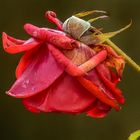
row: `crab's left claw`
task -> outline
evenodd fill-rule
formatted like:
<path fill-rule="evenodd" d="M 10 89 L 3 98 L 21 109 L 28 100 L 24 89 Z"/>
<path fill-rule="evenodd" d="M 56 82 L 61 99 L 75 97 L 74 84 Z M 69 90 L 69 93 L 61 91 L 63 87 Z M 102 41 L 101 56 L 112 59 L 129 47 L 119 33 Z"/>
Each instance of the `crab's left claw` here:
<path fill-rule="evenodd" d="M 40 43 L 36 40 L 33 38 L 28 39 L 27 41 L 23 40 L 16 39 L 10 36 L 3 32 L 2 36 L 3 46 L 4 50 L 9 53 L 13 54 L 26 51 L 31 49 L 40 45 Z"/>

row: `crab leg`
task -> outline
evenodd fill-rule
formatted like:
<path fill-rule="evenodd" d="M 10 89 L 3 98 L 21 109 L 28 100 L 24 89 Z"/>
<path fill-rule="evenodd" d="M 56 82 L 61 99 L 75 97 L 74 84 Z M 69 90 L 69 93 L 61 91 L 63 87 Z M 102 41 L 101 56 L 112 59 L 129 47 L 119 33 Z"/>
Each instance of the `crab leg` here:
<path fill-rule="evenodd" d="M 107 55 L 107 54 L 106 50 L 103 50 L 91 58 L 86 62 L 83 64 L 79 66 L 77 66 L 70 61 L 63 53 L 53 46 L 54 45 L 49 44 L 48 47 L 50 51 L 57 61 L 58 62 L 61 64 L 65 67 L 65 71 L 71 75 L 74 76 L 80 76 L 84 75 L 89 71 L 91 70 L 106 59 Z"/>

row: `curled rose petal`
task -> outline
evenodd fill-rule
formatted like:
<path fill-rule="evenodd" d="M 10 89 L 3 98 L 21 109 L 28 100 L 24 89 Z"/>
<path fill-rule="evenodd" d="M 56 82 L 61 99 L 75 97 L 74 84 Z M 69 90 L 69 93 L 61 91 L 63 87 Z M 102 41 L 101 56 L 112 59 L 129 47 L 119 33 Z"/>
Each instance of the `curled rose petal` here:
<path fill-rule="evenodd" d="M 62 112 L 75 114 L 76 113 L 80 113 L 84 111 L 92 105 L 96 98 L 81 86 L 78 81 L 73 78 L 65 73 L 55 81 L 51 87 L 36 95 L 28 98 L 24 99 L 24 105 L 28 108 L 36 108 L 44 112 Z"/>
<path fill-rule="evenodd" d="M 13 54 L 26 51 L 39 46 L 40 45 L 40 41 L 39 43 L 36 39 L 32 38 L 28 39 L 27 41 L 16 39 L 7 35 L 6 33 L 3 33 L 2 37 L 3 45 L 4 50 L 9 53 Z"/>
<path fill-rule="evenodd" d="M 27 33 L 35 38 L 42 40 L 47 40 L 47 42 L 52 44 L 58 47 L 65 49 L 72 49 L 76 47 L 78 47 L 79 44 L 74 39 L 67 37 L 65 33 L 63 32 L 51 29 L 44 28 L 40 28 L 35 26 L 31 24 L 26 24 L 25 23 L 24 28 Z"/>
<path fill-rule="evenodd" d="M 41 91 L 50 86 L 63 72 L 63 68 L 58 65 L 55 60 L 49 52 L 47 46 L 48 45 L 45 45 L 40 48 L 33 57 L 32 61 L 30 63 L 24 71 L 22 75 L 18 78 L 11 88 L 7 93 L 8 94 L 17 98 L 22 98 L 29 97 L 36 94 Z"/>
<path fill-rule="evenodd" d="M 111 109 L 111 107 L 107 106 L 108 105 L 101 103 L 103 102 L 98 101 L 97 102 L 93 108 L 92 110 L 91 108 L 91 110 L 87 112 L 87 115 L 94 118 L 102 118 L 106 116 Z"/>

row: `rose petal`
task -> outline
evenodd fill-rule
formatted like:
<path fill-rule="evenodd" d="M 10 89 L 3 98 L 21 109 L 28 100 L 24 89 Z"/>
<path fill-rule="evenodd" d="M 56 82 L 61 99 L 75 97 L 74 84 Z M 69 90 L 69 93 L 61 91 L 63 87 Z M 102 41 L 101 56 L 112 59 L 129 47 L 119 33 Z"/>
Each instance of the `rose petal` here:
<path fill-rule="evenodd" d="M 16 71 L 16 78 L 18 79 L 22 74 L 29 64 L 33 61 L 34 57 L 36 54 L 38 50 L 38 48 L 33 48 L 35 49 L 32 49 L 26 52 L 25 53 L 21 58 L 17 66 Z"/>
<path fill-rule="evenodd" d="M 29 50 L 40 45 L 40 42 L 39 42 L 33 38 L 28 39 L 27 41 L 16 39 L 12 37 L 11 37 L 5 33 L 4 32 L 2 36 L 3 46 L 4 50 L 9 53 L 13 54 Z"/>
<path fill-rule="evenodd" d="M 67 36 L 65 32 L 64 34 L 64 32 L 52 29 L 44 28 L 40 28 L 31 24 L 28 23 L 24 25 L 24 28 L 26 32 L 34 38 L 44 41 L 46 41 L 51 44 L 54 44 L 52 45 L 59 47 L 57 48 L 69 49 L 67 50 L 75 48 L 76 46 L 76 49 L 79 45 L 79 43 L 73 39 Z"/>
<path fill-rule="evenodd" d="M 84 77 L 91 81 L 97 86 L 99 87 L 99 89 L 111 99 L 114 100 L 115 99 L 111 92 L 110 91 L 104 84 L 101 80 L 96 70 L 95 69 L 93 70 L 90 72 L 89 72 L 87 76 Z"/>
<path fill-rule="evenodd" d="M 124 104 L 125 100 L 120 89 L 116 87 L 116 84 L 107 79 L 100 70 L 98 66 L 97 68 L 96 68 L 100 77 L 100 78 L 106 87 L 110 90 L 112 94 L 115 98 L 120 104 Z"/>
<path fill-rule="evenodd" d="M 98 101 L 96 105 L 95 104 L 95 108 L 94 106 L 92 110 L 91 108 L 91 110 L 87 112 L 87 115 L 94 118 L 102 118 L 106 116 L 111 109 L 112 108 L 107 105 L 99 101 Z"/>
<path fill-rule="evenodd" d="M 41 46 L 38 50 L 36 54 L 35 56 L 34 54 L 32 61 L 27 67 L 23 73 L 16 81 L 9 91 L 6 93 L 17 98 L 25 98 L 34 95 L 50 86 L 63 72 L 63 68 L 58 65 L 56 61 L 53 57 L 48 50 L 47 45 L 45 46 Z"/>
<path fill-rule="evenodd" d="M 83 88 L 75 78 L 70 76 L 66 73 L 65 73 L 55 81 L 55 83 L 48 88 L 49 89 L 43 91 L 36 95 L 29 98 L 24 99 L 24 104 L 27 108 L 27 109 L 31 108 L 35 108 L 44 112 L 60 112 L 71 113 L 75 114 L 76 113 L 80 113 L 86 110 L 91 105 L 92 105 L 95 100 L 95 97 L 91 95 L 88 91 Z"/>

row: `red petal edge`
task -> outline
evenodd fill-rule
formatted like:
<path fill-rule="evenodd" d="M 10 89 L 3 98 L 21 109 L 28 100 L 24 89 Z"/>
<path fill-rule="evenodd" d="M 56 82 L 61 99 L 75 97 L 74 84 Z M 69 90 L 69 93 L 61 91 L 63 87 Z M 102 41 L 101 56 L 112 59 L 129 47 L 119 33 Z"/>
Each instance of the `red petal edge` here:
<path fill-rule="evenodd" d="M 45 112 L 61 112 L 73 114 L 81 113 L 87 110 L 93 104 L 96 99 L 96 98 L 85 89 L 81 86 L 81 85 L 75 78 L 71 76 L 66 73 L 65 73 L 54 82 L 49 88 L 41 92 L 36 95 L 29 98 L 24 99 L 23 101 L 26 108 L 31 111 L 30 109 L 36 109 Z"/>
<path fill-rule="evenodd" d="M 98 100 L 96 104 L 94 108 L 93 106 L 93 110 L 92 108 L 91 110 L 87 112 L 87 116 L 89 116 L 95 118 L 104 118 L 108 113 L 111 109 L 112 108 L 107 105 L 99 101 Z"/>
<path fill-rule="evenodd" d="M 64 69 L 58 65 L 56 61 L 48 50 L 47 44 L 46 46 L 42 46 L 38 49 L 37 53 L 33 56 L 30 56 L 30 58 L 33 57 L 31 62 L 30 63 L 19 78 L 17 79 L 11 88 L 7 93 L 9 95 L 18 98 L 24 98 L 32 96 L 43 90 L 47 88 L 63 73 Z M 20 73 L 21 72 L 17 73 L 20 74 Z"/>
<path fill-rule="evenodd" d="M 3 46 L 4 50 L 9 53 L 13 54 L 26 51 L 39 46 L 40 44 L 40 42 L 39 42 L 33 38 L 28 39 L 27 41 L 23 40 L 16 39 L 10 36 L 3 32 L 2 36 Z"/>

